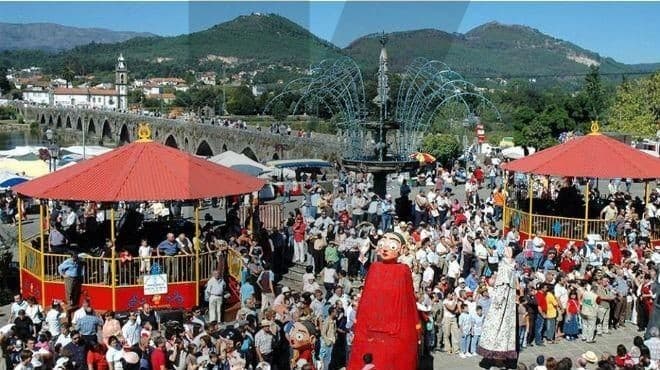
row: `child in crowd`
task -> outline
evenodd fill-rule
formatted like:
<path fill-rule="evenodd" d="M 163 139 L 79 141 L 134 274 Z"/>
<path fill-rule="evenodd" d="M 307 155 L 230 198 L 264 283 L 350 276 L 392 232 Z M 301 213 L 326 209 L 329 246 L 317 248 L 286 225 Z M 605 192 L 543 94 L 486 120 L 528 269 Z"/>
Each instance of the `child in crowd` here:
<path fill-rule="evenodd" d="M 484 316 L 483 315 L 483 311 L 482 307 L 477 305 L 475 314 L 471 314 L 471 340 L 470 351 L 468 355 L 472 356 L 476 356 L 476 351 L 482 331 L 483 325 Z"/>
<path fill-rule="evenodd" d="M 468 351 L 470 343 L 471 335 L 471 318 L 469 313 L 467 304 L 462 303 L 461 306 L 461 313 L 459 317 L 459 329 L 461 334 L 460 347 L 460 358 L 465 358 L 471 356 Z"/>

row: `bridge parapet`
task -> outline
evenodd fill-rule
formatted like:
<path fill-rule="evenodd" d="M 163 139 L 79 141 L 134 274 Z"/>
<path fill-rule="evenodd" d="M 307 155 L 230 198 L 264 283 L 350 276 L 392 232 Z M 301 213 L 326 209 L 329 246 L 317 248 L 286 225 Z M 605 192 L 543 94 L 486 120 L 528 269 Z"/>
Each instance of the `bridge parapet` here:
<path fill-rule="evenodd" d="M 272 134 L 264 130 L 231 128 L 207 123 L 193 123 L 180 120 L 146 116 L 130 113 L 100 110 L 45 106 L 35 106 L 18 103 L 16 106 L 27 121 L 36 121 L 44 128 L 63 129 L 82 138 L 83 130 L 88 144 L 119 145 L 136 140 L 139 122 L 146 122 L 151 126 L 154 139 L 164 144 L 182 149 L 194 154 L 209 156 L 215 155 L 227 150 L 243 153 L 259 161 L 267 161 L 273 159 L 304 158 L 320 158 L 328 160 L 336 160 L 341 157 L 342 150 L 340 141 L 337 136 L 316 133 L 310 138 L 301 138 L 294 136 Z"/>

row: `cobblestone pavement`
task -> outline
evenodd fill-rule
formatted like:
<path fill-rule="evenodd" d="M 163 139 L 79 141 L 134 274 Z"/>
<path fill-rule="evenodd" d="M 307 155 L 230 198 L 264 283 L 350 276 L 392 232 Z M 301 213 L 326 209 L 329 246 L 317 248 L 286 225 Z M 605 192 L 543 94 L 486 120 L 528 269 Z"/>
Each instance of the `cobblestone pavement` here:
<path fill-rule="evenodd" d="M 544 355 L 546 358 L 551 357 L 558 359 L 565 357 L 569 357 L 575 363 L 575 359 L 587 351 L 593 351 L 599 358 L 604 352 L 615 353 L 617 344 L 624 344 L 628 348 L 632 346 L 633 337 L 644 333 L 638 333 L 635 325 L 629 324 L 624 328 L 620 328 L 602 336 L 597 336 L 596 343 L 590 344 L 580 340 L 572 341 L 561 340 L 556 344 L 548 344 L 542 347 L 530 347 L 523 349 L 518 360 L 526 365 L 534 364 L 537 356 Z M 457 355 L 448 355 L 443 352 L 435 352 L 433 360 L 433 369 L 478 369 L 481 358 L 479 355 L 473 357 L 462 359 Z"/>

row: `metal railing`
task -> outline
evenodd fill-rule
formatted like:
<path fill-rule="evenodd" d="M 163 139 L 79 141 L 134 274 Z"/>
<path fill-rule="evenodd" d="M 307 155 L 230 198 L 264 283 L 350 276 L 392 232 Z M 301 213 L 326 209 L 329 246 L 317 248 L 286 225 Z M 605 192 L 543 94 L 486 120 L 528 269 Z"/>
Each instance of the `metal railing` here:
<path fill-rule="evenodd" d="M 600 235 L 603 240 L 611 240 L 616 239 L 616 230 L 612 230 L 613 223 L 600 219 L 591 219 L 587 221 L 585 230 L 585 219 L 552 216 L 537 214 L 532 214 L 532 224 L 531 233 L 537 235 L 570 240 L 582 240 L 587 234 L 594 235 L 592 234 Z M 503 224 L 506 227 L 517 227 L 519 231 L 526 233 L 530 232 L 529 221 L 530 223 L 529 213 L 508 207 L 503 211 Z M 660 229 L 655 229 L 651 231 L 650 238 L 652 242 L 660 241 Z"/>
<path fill-rule="evenodd" d="M 169 256 L 154 256 L 143 259 L 136 257 L 128 258 L 110 257 L 97 257 L 84 254 L 79 255 L 83 264 L 83 275 L 82 284 L 114 287 L 143 285 L 143 276 L 149 274 L 168 274 L 168 283 L 189 283 L 197 281 L 195 265 L 199 266 L 199 279 L 204 280 L 210 277 L 213 270 L 217 269 L 219 262 L 216 251 L 206 251 L 196 254 Z M 58 271 L 59 265 L 71 256 L 64 254 L 43 252 L 31 246 L 29 242 L 22 242 L 21 247 L 21 267 L 46 282 L 64 282 Z M 230 275 L 239 282 L 243 261 L 239 253 L 230 249 L 227 255 Z M 112 266 L 114 262 L 114 282 L 112 277 L 113 271 Z"/>

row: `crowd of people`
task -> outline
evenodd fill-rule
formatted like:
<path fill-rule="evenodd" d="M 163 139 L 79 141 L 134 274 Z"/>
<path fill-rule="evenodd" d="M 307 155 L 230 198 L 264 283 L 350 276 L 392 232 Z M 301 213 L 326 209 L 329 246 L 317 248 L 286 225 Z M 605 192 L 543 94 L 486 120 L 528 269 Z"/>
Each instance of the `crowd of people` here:
<path fill-rule="evenodd" d="M 221 253 L 231 247 L 241 254 L 244 262 L 240 285 L 240 306 L 235 321 L 228 322 L 221 310 L 227 295 L 228 274 L 220 262 L 205 288 L 206 304 L 187 312 L 180 325 L 166 326 L 148 305 L 123 317 L 109 311 L 99 317 L 89 301 L 71 313 L 63 308 L 76 304 L 76 297 L 41 308 L 34 299 L 17 296 L 9 314 L 9 326 L 3 328 L 2 346 L 8 367 L 47 369 L 255 369 L 341 369 L 347 366 L 363 281 L 376 257 L 375 249 L 384 233 L 393 231 L 405 237 L 405 247 L 398 262 L 409 266 L 423 330 L 419 340 L 422 354 L 429 356 L 441 352 L 461 359 L 476 356 L 489 310 L 499 310 L 502 302 L 493 296 L 494 283 L 507 249 L 513 250 L 516 316 L 514 340 L 516 354 L 534 346 L 551 346 L 559 341 L 594 343 L 621 327 L 634 326 L 640 333 L 631 344 L 622 344 L 611 355 L 586 352 L 577 359 L 537 358 L 537 364 L 515 364 L 520 368 L 541 369 L 657 369 L 660 358 L 658 268 L 660 261 L 660 246 L 652 246 L 645 230 L 656 226 L 656 200 L 644 206 L 644 217 L 639 217 L 628 196 L 613 204 L 624 225 L 620 239 L 621 261 L 615 262 L 607 244 L 586 238 L 583 242 L 552 245 L 539 236 L 522 239 L 515 225 L 500 225 L 506 193 L 501 183 L 480 181 L 472 175 L 466 183 L 466 196 L 462 202 L 456 194 L 461 189 L 448 189 L 444 171 L 440 169 L 429 174 L 435 180 L 412 187 L 403 180 L 396 200 L 389 194 L 381 198 L 372 192 L 371 175 L 341 172 L 326 188 L 317 183 L 307 188 L 302 202 L 279 229 L 230 229 L 227 235 L 205 227 L 198 243 Z M 295 264 L 307 268 L 300 287 L 279 280 Z M 373 369 L 371 354 L 363 356 L 364 369 Z M 482 186 L 489 186 L 488 196 L 480 196 Z M 173 233 L 165 239 L 177 246 Z M 154 248 L 166 253 L 167 244 Z M 561 186 L 580 186 L 574 182 L 565 182 Z"/>

